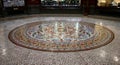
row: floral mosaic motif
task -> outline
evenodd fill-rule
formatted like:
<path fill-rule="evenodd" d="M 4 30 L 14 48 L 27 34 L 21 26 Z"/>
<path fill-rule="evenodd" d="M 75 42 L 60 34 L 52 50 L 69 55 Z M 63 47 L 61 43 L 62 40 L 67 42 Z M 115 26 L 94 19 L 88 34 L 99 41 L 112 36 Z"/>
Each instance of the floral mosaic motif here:
<path fill-rule="evenodd" d="M 84 25 L 79 24 L 79 22 L 74 23 L 72 22 L 71 21 L 72 24 L 64 22 L 59 22 L 61 23 L 55 22 L 48 24 L 42 24 L 31 27 L 28 29 L 27 30 L 27 35 L 32 38 L 38 40 L 44 40 L 44 41 L 48 40 L 52 42 L 53 43 L 60 44 L 64 43 L 62 44 L 68 43 L 72 43 L 76 41 L 84 40 L 89 39 L 89 38 L 94 36 L 94 29 L 92 27 Z"/>
<path fill-rule="evenodd" d="M 109 43 L 110 42 L 111 42 L 114 37 L 114 34 L 108 29 L 102 26 L 93 24 L 94 23 L 80 22 L 65 22 L 58 21 L 54 22 L 37 22 L 31 23 L 18 27 L 11 31 L 9 35 L 9 39 L 14 43 L 21 46 L 28 48 L 39 50 L 48 51 L 59 51 L 57 52 L 62 51 L 64 52 L 69 51 L 75 51 L 86 50 L 96 48 L 104 45 Z"/>

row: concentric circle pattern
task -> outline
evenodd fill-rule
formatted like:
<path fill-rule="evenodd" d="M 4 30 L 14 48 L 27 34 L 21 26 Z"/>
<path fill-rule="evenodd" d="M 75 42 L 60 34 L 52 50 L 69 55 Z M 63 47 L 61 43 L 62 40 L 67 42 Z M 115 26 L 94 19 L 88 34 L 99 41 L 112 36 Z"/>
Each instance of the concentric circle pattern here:
<path fill-rule="evenodd" d="M 35 22 L 23 25 L 16 28 L 9 33 L 9 39 L 14 43 L 20 46 L 27 48 L 38 50 L 47 51 L 60 52 L 77 51 L 88 50 L 100 47 L 109 43 L 113 40 L 114 36 L 113 32 L 107 28 L 102 26 L 91 23 L 83 22 L 71 22 L 63 21 L 65 22 L 57 21 L 55 22 Z"/>

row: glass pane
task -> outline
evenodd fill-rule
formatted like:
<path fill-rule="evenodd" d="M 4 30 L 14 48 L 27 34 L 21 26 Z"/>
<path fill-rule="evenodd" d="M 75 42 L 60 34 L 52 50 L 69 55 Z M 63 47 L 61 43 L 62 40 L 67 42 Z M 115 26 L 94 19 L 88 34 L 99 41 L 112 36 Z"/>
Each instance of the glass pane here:
<path fill-rule="evenodd" d="M 42 5 L 45 6 L 76 6 L 80 5 L 81 0 L 41 0 Z"/>
<path fill-rule="evenodd" d="M 22 6 L 26 5 L 24 3 L 24 0 L 3 0 L 4 7 L 13 7 Z"/>

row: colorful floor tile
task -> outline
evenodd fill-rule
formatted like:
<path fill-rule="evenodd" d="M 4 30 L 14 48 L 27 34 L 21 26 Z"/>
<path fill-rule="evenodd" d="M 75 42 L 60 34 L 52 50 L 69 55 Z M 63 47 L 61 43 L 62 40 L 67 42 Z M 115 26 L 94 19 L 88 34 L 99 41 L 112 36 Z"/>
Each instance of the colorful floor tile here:
<path fill-rule="evenodd" d="M 55 21 L 49 21 L 51 22 L 42 21 L 30 23 L 25 24 L 21 26 L 17 27 L 10 32 L 9 34 L 9 38 L 14 44 L 27 48 L 37 50 L 44 51 L 61 52 L 68 52 L 81 51 L 94 49 L 105 45 L 111 42 L 114 38 L 114 34 L 111 30 L 106 27 L 92 23 L 85 22 L 81 21 L 67 21 L 61 20 L 57 21 L 57 20 Z"/>

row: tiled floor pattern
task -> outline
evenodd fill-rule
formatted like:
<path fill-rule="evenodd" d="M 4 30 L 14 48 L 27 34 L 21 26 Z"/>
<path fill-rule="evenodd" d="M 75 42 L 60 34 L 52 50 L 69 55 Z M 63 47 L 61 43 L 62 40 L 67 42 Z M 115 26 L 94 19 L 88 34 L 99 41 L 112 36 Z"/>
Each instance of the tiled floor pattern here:
<path fill-rule="evenodd" d="M 72 21 L 74 22 L 61 20 L 60 21 L 54 20 L 56 21 L 43 21 L 35 22 L 23 25 L 12 30 L 9 34 L 9 39 L 14 43 L 20 46 L 22 46 L 28 48 L 42 51 L 63 52 L 68 52 L 84 50 L 88 50 L 100 47 L 105 45 L 111 42 L 114 38 L 114 33 L 110 30 L 107 28 L 102 26 L 102 24 L 98 25 L 96 25 L 92 23 L 85 22 L 79 21 Z"/>
<path fill-rule="evenodd" d="M 0 25 L 0 65 L 120 65 L 120 41 L 119 43 L 120 37 L 120 21 L 108 20 L 103 19 L 99 19 L 87 17 L 79 16 L 81 17 L 75 17 L 77 15 L 74 15 L 74 17 L 43 17 L 40 16 L 22 19 L 17 19 L 1 21 L 0 22 L 3 22 Z M 62 53 L 56 52 L 46 52 L 33 50 L 29 49 L 14 45 L 11 41 L 9 41 L 8 37 L 8 33 L 13 29 L 16 27 L 20 26 L 24 24 L 38 21 L 55 20 L 55 19 L 64 20 L 68 19 L 69 20 L 80 20 L 82 19 L 84 21 L 93 23 L 98 24 L 103 24 L 101 25 L 105 26 L 113 31 L 115 35 L 115 39 L 109 44 L 105 46 L 95 49 L 87 51 L 73 52 Z"/>

